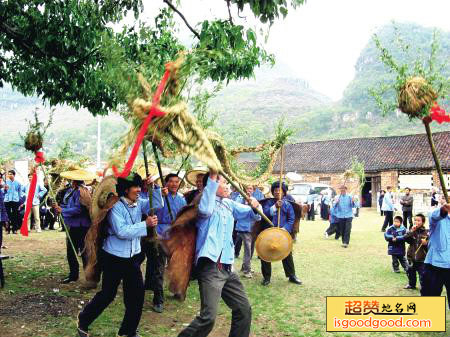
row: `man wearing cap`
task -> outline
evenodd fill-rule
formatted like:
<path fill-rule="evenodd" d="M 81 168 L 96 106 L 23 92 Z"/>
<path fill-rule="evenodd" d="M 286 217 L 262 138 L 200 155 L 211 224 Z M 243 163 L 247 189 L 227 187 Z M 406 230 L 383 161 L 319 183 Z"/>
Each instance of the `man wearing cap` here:
<path fill-rule="evenodd" d="M 225 179 L 212 170 L 204 178 L 204 190 L 198 208 L 198 217 L 196 225 L 198 230 L 196 242 L 195 267 L 199 285 L 201 304 L 200 314 L 177 336 L 182 337 L 207 336 L 213 328 L 215 322 L 220 296 L 232 310 L 232 319 L 229 337 L 248 337 L 250 333 L 251 317 L 251 307 L 244 289 L 238 275 L 232 271 L 232 267 L 234 259 L 234 251 L 232 235 L 234 220 L 246 219 L 253 220 L 257 219 L 257 215 L 252 208 L 261 207 L 255 199 L 251 198 L 251 206 L 239 204 L 229 199 L 229 191 Z"/>
<path fill-rule="evenodd" d="M 106 216 L 108 223 L 107 235 L 104 240 L 100 254 L 100 261 L 102 272 L 102 288 L 78 315 L 78 333 L 80 337 L 88 337 L 88 327 L 114 299 L 119 285 L 123 280 L 123 293 L 125 309 L 124 317 L 119 330 L 118 336 L 138 337 L 137 330 L 141 317 L 145 293 L 142 275 L 140 268 L 141 262 L 141 246 L 140 241 L 142 237 L 151 236 L 153 229 L 158 223 L 158 216 L 148 216 L 141 222 L 143 214 L 150 214 L 150 207 L 147 201 L 139 198 L 140 187 L 142 183 L 141 177 L 137 173 L 132 173 L 125 179 L 119 177 L 116 187 L 117 193 L 120 198 L 108 212 Z M 153 199 L 155 208 L 161 208 L 163 204 L 160 191 L 157 186 L 153 191 Z M 148 177 L 147 184 L 151 184 L 152 180 Z"/>
<path fill-rule="evenodd" d="M 274 197 L 271 201 L 264 204 L 263 210 L 265 215 L 270 219 L 271 219 L 274 226 L 278 226 L 286 230 L 292 235 L 293 233 L 293 225 L 295 221 L 295 215 L 293 207 L 287 199 L 286 197 L 288 189 L 287 185 L 283 182 L 280 190 L 280 182 L 274 182 L 271 187 L 271 192 Z M 289 282 L 301 285 L 302 283 L 296 276 L 292 252 L 282 261 L 283 267 L 285 272 L 285 276 L 289 279 Z M 266 286 L 270 284 L 271 274 L 271 263 L 261 260 L 261 267 L 263 278 L 262 285 Z M 280 225 L 278 225 L 278 213 L 281 212 L 280 221 Z"/>
<path fill-rule="evenodd" d="M 186 179 L 191 185 L 195 185 L 196 189 L 190 191 L 185 193 L 184 197 L 187 204 L 191 204 L 195 197 L 200 194 L 203 190 L 203 179 L 207 171 L 202 168 L 197 168 L 187 173 L 186 178 Z"/>
<path fill-rule="evenodd" d="M 76 254 L 81 254 L 83 266 L 86 267 L 87 259 L 84 249 L 85 236 L 91 224 L 91 221 L 88 208 L 80 203 L 80 187 L 84 184 L 83 180 L 71 180 L 71 187 L 66 192 L 63 198 L 61 205 L 55 203 L 54 207 L 57 213 L 62 214 L 63 219 L 65 224 L 68 228 L 68 234 L 73 244 L 73 248 L 68 237 L 66 241 L 67 251 L 67 258 L 70 272 L 68 276 L 61 281 L 62 284 L 66 284 L 77 281 L 79 277 L 79 263 L 74 251 L 75 248 Z"/>
<path fill-rule="evenodd" d="M 163 313 L 164 294 L 163 289 L 165 265 L 166 265 L 167 257 L 160 245 L 148 245 L 146 251 L 147 259 L 147 263 L 145 279 L 145 288 L 154 290 L 153 305 L 152 309 L 156 312 Z M 186 201 L 182 194 L 177 192 L 181 181 L 177 174 L 171 173 L 165 176 L 165 186 L 162 190 L 163 195 L 169 204 L 171 213 L 169 211 L 167 203 L 164 203 L 164 207 L 157 209 L 156 213 L 158 218 L 157 233 L 160 236 L 164 236 L 165 232 L 170 228 L 171 224 L 176 217 L 179 211 L 186 205 Z"/>
<path fill-rule="evenodd" d="M 336 199 L 334 206 L 334 215 L 337 219 L 338 228 L 340 235 L 342 239 L 342 247 L 347 248 L 349 244 L 352 225 L 353 215 L 353 209 L 355 205 L 354 197 L 347 194 L 347 186 L 343 185 L 339 187 L 340 195 Z"/>
<path fill-rule="evenodd" d="M 4 187 L 6 194 L 4 198 L 4 203 L 8 216 L 10 223 L 8 230 L 8 235 L 12 229 L 14 235 L 20 227 L 19 211 L 20 201 L 23 195 L 23 191 L 22 186 L 15 178 L 16 172 L 13 170 L 8 170 L 8 178 Z"/>
<path fill-rule="evenodd" d="M 27 220 L 28 225 L 28 229 L 30 230 L 31 224 L 31 213 L 33 213 L 34 223 L 37 232 L 39 233 L 41 232 L 40 211 L 40 201 L 44 196 L 47 192 L 47 189 L 39 184 L 36 184 L 34 196 L 32 203 L 32 208 Z M 33 174 L 28 174 L 29 183 L 25 187 L 24 185 L 22 192 L 28 199 L 29 191 Z M 24 207 L 26 202 L 19 207 Z"/>

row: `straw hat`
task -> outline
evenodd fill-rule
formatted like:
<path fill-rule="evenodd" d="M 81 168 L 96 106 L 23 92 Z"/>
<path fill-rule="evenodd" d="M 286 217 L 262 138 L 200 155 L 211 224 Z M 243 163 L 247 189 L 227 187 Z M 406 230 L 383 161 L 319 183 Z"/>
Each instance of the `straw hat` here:
<path fill-rule="evenodd" d="M 206 167 L 202 166 L 198 166 L 187 172 L 186 177 L 187 182 L 192 185 L 195 186 L 196 186 L 196 180 L 198 175 L 201 174 L 205 174 L 209 171 L 208 170 Z"/>
<path fill-rule="evenodd" d="M 74 169 L 76 170 L 72 170 L 59 173 L 61 177 L 69 180 L 84 181 L 92 181 L 96 178 L 95 174 L 86 170 L 82 169 Z"/>
<path fill-rule="evenodd" d="M 153 177 L 154 176 L 158 175 L 158 168 L 155 166 L 151 164 L 148 164 L 148 169 L 149 175 Z M 139 168 L 138 166 L 137 173 L 142 177 L 140 178 L 145 179 L 147 175 L 146 172 L 145 168 L 145 164 L 142 164 Z"/>
<path fill-rule="evenodd" d="M 114 205 L 119 199 L 116 189 L 117 179 L 114 175 L 105 177 L 95 190 L 94 194 L 92 198 L 92 202 L 90 210 L 90 214 L 92 222 L 101 222 L 105 217 L 107 213 Z"/>
<path fill-rule="evenodd" d="M 276 227 L 271 227 L 261 232 L 258 236 L 255 244 L 255 248 L 259 257 L 263 260 L 267 262 L 273 262 L 282 260 L 287 257 L 292 250 L 293 246 L 293 241 L 291 235 L 286 230 Z"/>

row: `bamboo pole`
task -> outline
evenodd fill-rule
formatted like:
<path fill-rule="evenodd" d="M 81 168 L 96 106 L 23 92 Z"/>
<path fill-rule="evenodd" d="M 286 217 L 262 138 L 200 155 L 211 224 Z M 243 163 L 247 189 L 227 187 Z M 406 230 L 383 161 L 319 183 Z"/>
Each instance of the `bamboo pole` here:
<path fill-rule="evenodd" d="M 240 193 L 250 205 L 250 198 L 241 188 L 238 184 L 231 180 L 231 178 L 222 170 L 220 170 L 219 173 L 222 176 Z M 274 225 L 270 219 L 260 210 L 259 209 L 255 209 L 256 212 L 268 223 L 273 227 L 274 227 Z"/>
<path fill-rule="evenodd" d="M 284 144 L 281 148 L 280 163 L 280 169 L 279 188 L 279 196 L 278 200 L 281 201 L 282 199 L 283 190 L 282 189 L 283 178 L 284 164 Z M 278 208 L 278 227 L 280 227 L 281 215 L 281 208 L 282 207 Z"/>
<path fill-rule="evenodd" d="M 82 266 L 83 265 L 77 252 L 76 251 L 75 247 L 69 233 L 69 230 L 65 223 L 61 213 L 57 213 L 57 218 L 61 225 L 65 228 L 66 236 L 72 248 L 76 258 L 80 266 Z M 51 185 L 51 181 L 47 175 L 44 165 L 41 162 L 40 166 L 43 172 L 45 178 L 48 180 L 49 184 L 49 189 L 48 193 L 53 200 L 53 202 L 56 202 L 56 197 L 54 193 Z"/>
<path fill-rule="evenodd" d="M 161 165 L 157 151 L 156 145 L 152 142 L 152 147 L 153 151 L 156 161 L 158 169 L 161 182 L 162 185 L 164 183 L 164 179 L 162 171 Z M 169 201 L 168 196 L 165 196 L 164 198 L 167 205 L 168 210 L 171 221 L 172 223 L 174 219 L 172 214 L 170 205 Z"/>
<path fill-rule="evenodd" d="M 436 168 L 438 172 L 440 182 L 443 193 L 447 203 L 450 202 L 447 191 L 445 181 L 443 175 L 442 168 L 440 162 L 434 143 L 430 126 L 430 122 L 425 120 L 423 120 L 425 127 L 427 135 L 427 137 L 431 150 L 436 166 Z"/>

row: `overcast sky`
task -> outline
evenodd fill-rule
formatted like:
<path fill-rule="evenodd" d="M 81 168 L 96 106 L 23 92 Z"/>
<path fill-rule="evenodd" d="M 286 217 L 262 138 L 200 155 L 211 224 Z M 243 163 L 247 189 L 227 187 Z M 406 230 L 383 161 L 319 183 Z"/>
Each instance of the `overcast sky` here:
<path fill-rule="evenodd" d="M 307 0 L 306 4 L 290 11 L 286 19 L 277 21 L 271 29 L 266 49 L 275 54 L 278 61 L 290 67 L 296 76 L 306 79 L 313 88 L 336 100 L 341 98 L 343 91 L 354 75 L 354 66 L 361 51 L 378 28 L 393 21 L 402 22 L 413 22 L 429 27 L 437 27 L 446 31 L 450 31 L 450 0 Z M 212 16 L 227 17 L 225 1 L 215 0 L 183 0 L 181 10 L 192 25 Z M 146 2 L 145 12 L 149 18 L 154 16 L 154 8 Z M 254 25 L 255 21 L 250 18 L 252 14 L 246 13 L 250 25 Z M 153 3 L 155 7 L 161 6 L 159 1 Z M 236 18 L 236 11 L 232 13 Z"/>

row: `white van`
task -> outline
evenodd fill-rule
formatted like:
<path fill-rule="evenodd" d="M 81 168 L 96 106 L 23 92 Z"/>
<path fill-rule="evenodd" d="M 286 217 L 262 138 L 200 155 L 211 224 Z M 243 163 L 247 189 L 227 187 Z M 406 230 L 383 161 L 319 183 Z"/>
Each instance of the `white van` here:
<path fill-rule="evenodd" d="M 324 190 L 331 190 L 333 198 L 336 194 L 336 191 L 330 186 L 326 184 L 320 183 L 315 183 L 304 182 L 300 183 L 293 183 L 289 194 L 292 195 L 296 202 L 301 203 L 307 203 L 307 197 L 312 190 L 316 203 L 317 203 L 321 192 Z"/>

